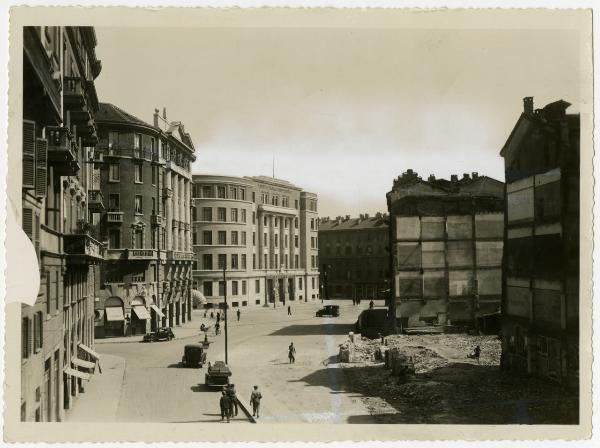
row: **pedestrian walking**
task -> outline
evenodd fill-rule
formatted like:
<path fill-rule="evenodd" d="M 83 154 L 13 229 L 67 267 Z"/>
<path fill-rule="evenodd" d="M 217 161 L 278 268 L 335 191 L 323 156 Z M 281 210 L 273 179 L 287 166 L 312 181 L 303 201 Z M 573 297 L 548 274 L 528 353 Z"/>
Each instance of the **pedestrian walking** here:
<path fill-rule="evenodd" d="M 292 341 L 292 343 L 289 344 L 288 351 L 289 363 L 295 363 L 295 356 L 296 350 Z"/>
<path fill-rule="evenodd" d="M 218 321 L 215 325 L 215 335 L 218 335 L 220 332 L 220 325 Z"/>
<path fill-rule="evenodd" d="M 210 316 L 211 319 L 215 318 L 214 317 L 214 313 L 215 312 L 211 311 Z"/>
<path fill-rule="evenodd" d="M 369 303 L 369 309 L 373 309 L 374 307 L 374 302 L 372 299 Z"/>
<path fill-rule="evenodd" d="M 221 316 L 220 312 L 217 312 L 216 317 L 217 323 L 220 322 L 221 318 Z"/>
<path fill-rule="evenodd" d="M 208 317 L 207 316 L 207 311 L 208 313 L 207 309 L 205 309 L 204 314 L 204 318 Z"/>
<path fill-rule="evenodd" d="M 227 389 L 227 395 L 228 395 L 230 399 L 232 404 L 231 411 L 232 417 L 238 415 L 238 401 L 234 384 L 230 384 Z"/>
<path fill-rule="evenodd" d="M 259 414 L 260 402 L 262 398 L 261 392 L 258 390 L 258 386 L 254 384 L 254 389 L 251 394 L 250 401 L 251 404 L 253 409 L 253 416 L 259 418 Z"/>
<path fill-rule="evenodd" d="M 237 311 L 237 320 L 240 321 L 241 314 L 241 310 L 239 308 Z"/>
<path fill-rule="evenodd" d="M 474 350 L 474 356 L 477 361 L 478 365 L 480 362 L 480 356 L 481 350 L 479 345 L 477 345 Z"/>
<path fill-rule="evenodd" d="M 225 390 L 223 390 L 222 395 L 220 399 L 221 419 L 222 422 L 226 417 L 228 423 L 230 422 L 231 406 L 231 401 Z"/>
<path fill-rule="evenodd" d="M 287 312 L 288 315 L 292 315 L 291 310 L 291 306 L 288 305 Z"/>

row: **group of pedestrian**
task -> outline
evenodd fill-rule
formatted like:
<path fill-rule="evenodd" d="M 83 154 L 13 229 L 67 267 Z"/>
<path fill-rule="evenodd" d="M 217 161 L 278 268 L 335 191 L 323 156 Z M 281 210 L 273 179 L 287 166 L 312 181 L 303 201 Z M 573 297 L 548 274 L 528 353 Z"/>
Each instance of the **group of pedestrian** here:
<path fill-rule="evenodd" d="M 238 415 L 238 400 L 236 394 L 235 386 L 232 384 L 223 387 L 222 394 L 220 400 L 221 418 L 222 422 L 226 417 L 228 424 L 231 418 Z"/>
<path fill-rule="evenodd" d="M 239 403 L 234 384 L 229 385 L 225 386 L 224 385 L 220 399 L 221 421 L 226 420 L 228 424 L 232 418 L 238 415 L 238 407 Z M 250 403 L 253 409 L 253 417 L 259 417 L 260 404 L 262 397 L 257 385 L 254 385 L 250 398 Z"/>
<path fill-rule="evenodd" d="M 352 299 L 353 305 L 360 305 L 361 301 L 362 300 L 358 298 L 354 298 Z"/>

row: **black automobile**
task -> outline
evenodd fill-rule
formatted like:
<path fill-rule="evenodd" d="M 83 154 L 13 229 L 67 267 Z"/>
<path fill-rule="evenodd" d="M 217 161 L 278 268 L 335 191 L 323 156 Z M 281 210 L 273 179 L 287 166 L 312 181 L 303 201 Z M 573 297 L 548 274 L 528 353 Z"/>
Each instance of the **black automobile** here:
<path fill-rule="evenodd" d="M 166 340 L 169 341 L 174 339 L 174 333 L 170 327 L 162 327 L 154 332 L 148 333 L 144 335 L 143 340 L 145 342 L 153 342 Z"/>
<path fill-rule="evenodd" d="M 201 344 L 187 344 L 184 348 L 184 353 L 182 358 L 182 362 L 183 366 L 188 367 L 198 367 L 202 368 L 203 365 L 206 361 L 207 355 L 204 348 Z"/>
<path fill-rule="evenodd" d="M 207 387 L 213 387 L 224 386 L 228 385 L 231 377 L 232 373 L 229 367 L 222 361 L 217 361 L 211 366 L 209 362 L 209 364 L 207 373 L 205 375 L 205 383 Z"/>
<path fill-rule="evenodd" d="M 339 306 L 337 305 L 327 305 L 322 308 L 316 312 L 316 317 L 339 317 Z"/>

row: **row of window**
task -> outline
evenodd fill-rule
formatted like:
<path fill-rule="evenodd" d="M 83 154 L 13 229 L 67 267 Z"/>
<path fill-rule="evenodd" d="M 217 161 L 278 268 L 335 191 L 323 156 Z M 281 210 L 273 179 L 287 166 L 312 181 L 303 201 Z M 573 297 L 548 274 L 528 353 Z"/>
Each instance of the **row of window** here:
<path fill-rule="evenodd" d="M 160 157 L 167 161 L 172 161 L 177 165 L 189 171 L 191 164 L 190 158 L 178 151 L 167 143 L 159 139 L 158 144 L 154 137 L 151 137 L 137 133 L 133 135 L 133 149 L 135 157 L 142 158 L 143 152 L 151 154 L 153 158 Z M 108 136 L 108 148 L 109 154 L 116 154 L 119 149 L 127 149 L 131 148 L 132 142 L 132 134 L 123 132 L 113 131 L 109 131 Z"/>
<path fill-rule="evenodd" d="M 219 207 L 217 210 L 217 221 L 222 222 L 238 222 L 247 223 L 247 210 L 243 209 L 231 208 L 229 216 L 231 220 L 227 221 L 227 208 L 223 207 Z M 202 207 L 202 221 L 211 222 L 213 221 L 213 207 Z M 197 208 L 193 206 L 192 211 L 192 220 L 195 221 L 197 220 Z M 255 220 L 255 214 L 253 211 L 253 223 Z"/>
<path fill-rule="evenodd" d="M 208 297 L 214 296 L 213 281 L 204 281 L 202 285 L 203 294 Z M 235 280 L 231 280 L 231 290 L 227 293 L 234 296 L 239 295 L 239 281 Z M 224 296 L 226 283 L 223 281 L 218 281 L 218 296 Z M 241 295 L 247 295 L 247 280 L 241 280 Z M 255 279 L 255 294 L 261 294 L 261 283 L 259 279 Z M 299 277 L 298 280 L 298 290 L 303 291 L 303 278 Z M 316 288 L 316 281 L 315 277 L 312 277 L 312 288 Z"/>
<path fill-rule="evenodd" d="M 213 185 L 194 185 L 193 190 L 194 197 L 199 198 L 212 198 L 240 200 L 246 201 L 246 189 L 242 187 L 231 186 L 227 187 L 223 185 L 211 186 Z M 290 197 L 285 195 L 280 196 L 275 194 L 271 195 L 267 193 L 261 193 L 261 203 L 275 206 L 290 207 Z M 252 202 L 256 203 L 256 193 L 252 191 Z M 296 198 L 294 202 L 295 209 L 299 209 L 299 202 Z"/>
<path fill-rule="evenodd" d="M 131 235 L 131 246 L 125 246 L 135 249 L 139 249 L 148 248 L 146 241 L 146 232 L 142 229 L 138 228 L 126 232 Z M 160 235 L 160 250 L 166 250 L 167 234 L 166 228 L 162 228 L 149 231 L 151 239 L 150 244 L 150 249 L 158 249 L 158 238 Z M 108 234 L 109 238 L 108 241 L 110 249 L 119 249 L 123 248 L 121 234 L 121 228 L 109 228 Z M 173 250 L 185 250 L 186 244 L 186 240 L 183 229 L 178 231 L 174 231 L 173 242 Z"/>
<path fill-rule="evenodd" d="M 120 164 L 109 164 L 109 182 L 120 182 L 121 179 L 120 174 Z M 140 184 L 144 183 L 144 178 L 143 174 L 144 170 L 143 163 L 139 162 L 134 162 L 134 182 Z M 156 185 L 158 178 L 159 173 L 158 166 L 152 164 L 151 169 L 151 184 Z"/>
<path fill-rule="evenodd" d="M 246 237 L 247 233 L 244 231 L 240 232 L 236 231 L 230 231 L 229 245 L 246 245 Z M 202 232 L 202 245 L 213 245 L 213 231 L 208 230 Z M 217 231 L 217 240 L 216 244 L 221 245 L 227 245 L 227 231 Z M 192 240 L 194 245 L 198 244 L 197 232 L 193 232 Z M 255 233 L 253 233 L 253 240 L 255 240 Z"/>
<path fill-rule="evenodd" d="M 268 254 L 264 254 L 262 260 L 263 264 L 260 266 L 257 265 L 257 254 L 252 254 L 252 269 L 277 269 L 282 268 L 287 269 L 300 268 L 299 255 L 295 255 L 292 259 L 287 253 L 281 258 L 282 264 L 278 264 L 280 259 L 279 254 L 274 254 L 270 259 Z M 230 254 L 230 265 L 227 264 L 227 254 L 217 254 L 217 270 L 227 269 L 238 270 L 236 269 L 247 270 L 247 258 L 246 254 Z M 213 254 L 202 254 L 202 270 L 214 270 Z M 318 257 L 315 256 L 311 257 L 311 267 L 315 269 L 318 264 Z M 195 263 L 194 268 L 198 267 Z"/>
<path fill-rule="evenodd" d="M 351 246 L 347 246 L 343 248 L 339 246 L 335 248 L 335 250 L 327 245 L 324 249 L 324 254 L 327 255 L 351 255 L 354 253 L 358 255 L 371 255 L 375 252 L 372 246 L 368 246 L 363 250 L 362 246 L 358 246 L 354 248 L 354 252 Z M 383 245 L 378 247 L 378 254 L 385 254 Z"/>

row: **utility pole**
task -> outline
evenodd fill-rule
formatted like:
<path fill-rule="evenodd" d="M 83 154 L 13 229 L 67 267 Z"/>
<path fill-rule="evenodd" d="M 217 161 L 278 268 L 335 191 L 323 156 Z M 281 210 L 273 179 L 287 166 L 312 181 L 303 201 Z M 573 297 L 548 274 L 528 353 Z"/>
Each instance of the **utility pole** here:
<path fill-rule="evenodd" d="M 225 337 L 225 364 L 228 364 L 228 327 L 227 310 L 228 306 L 227 301 L 227 288 L 226 271 L 226 267 L 223 267 L 223 271 L 224 293 L 224 315 Z"/>

